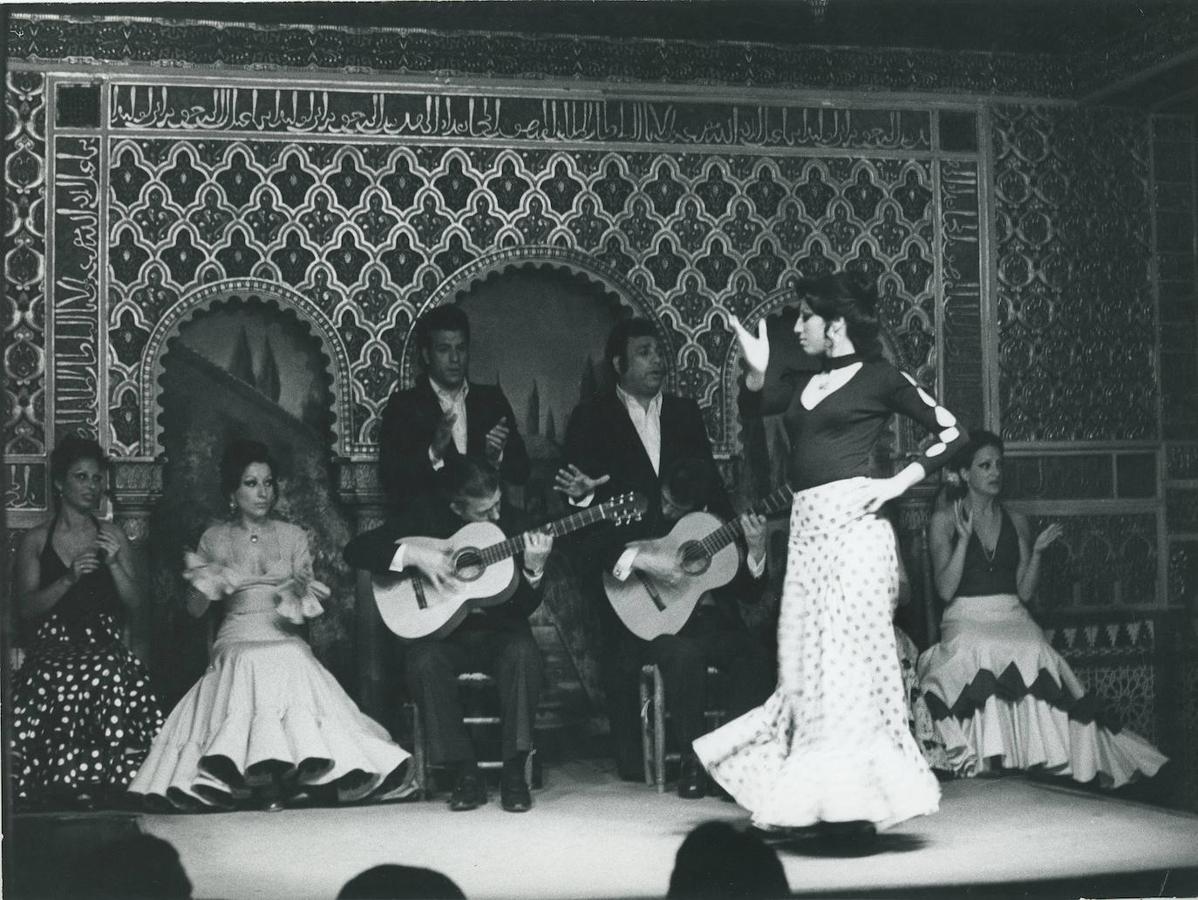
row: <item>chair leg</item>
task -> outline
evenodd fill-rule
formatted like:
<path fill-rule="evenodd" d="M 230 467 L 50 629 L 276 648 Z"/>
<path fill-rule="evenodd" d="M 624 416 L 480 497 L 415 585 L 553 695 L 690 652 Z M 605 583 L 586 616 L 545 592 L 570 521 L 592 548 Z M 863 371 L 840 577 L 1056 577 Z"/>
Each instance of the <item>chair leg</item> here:
<path fill-rule="evenodd" d="M 652 701 L 646 675 L 643 671 L 640 676 L 639 688 L 642 754 L 644 781 L 648 786 L 654 783 L 655 775 L 655 769 L 653 765 L 654 751 L 650 720 Z"/>
<path fill-rule="evenodd" d="M 421 799 L 427 800 L 431 798 L 430 775 L 427 750 L 425 745 L 421 713 L 417 705 L 412 702 L 409 706 L 412 718 L 413 761 L 419 781 L 418 793 Z"/>
<path fill-rule="evenodd" d="M 653 671 L 654 751 L 657 791 L 664 794 L 666 788 L 665 765 L 666 748 L 664 684 L 659 667 L 654 667 Z"/>

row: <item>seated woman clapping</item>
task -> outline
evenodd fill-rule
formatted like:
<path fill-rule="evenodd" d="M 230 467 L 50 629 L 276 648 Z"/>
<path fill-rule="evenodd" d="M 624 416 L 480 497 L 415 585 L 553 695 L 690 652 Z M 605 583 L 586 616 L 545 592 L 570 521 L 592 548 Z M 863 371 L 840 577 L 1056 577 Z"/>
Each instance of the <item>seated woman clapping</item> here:
<path fill-rule="evenodd" d="M 1008 769 L 1037 769 L 1087 782 L 1097 778 L 1102 787 L 1118 787 L 1140 776 L 1153 776 L 1167 759 L 1142 738 L 1111 723 L 1065 661 L 1049 643 L 1024 606 L 1035 596 L 1043 553 L 1061 534 L 1061 525 L 1051 524 L 1033 539 L 1025 516 L 1005 509 L 1001 501 L 1003 444 L 998 435 L 978 430 L 952 464 L 961 479 L 961 492 L 932 513 L 929 536 L 937 590 L 949 602 L 942 619 L 942 641 L 921 654 L 918 677 L 955 773 L 970 777 L 999 766 Z"/>
<path fill-rule="evenodd" d="M 274 463 L 265 445 L 240 439 L 228 446 L 221 464 L 222 491 L 230 498 L 230 519 L 206 529 L 195 553 L 187 554 L 185 576 L 193 587 L 187 602 L 191 614 L 201 616 L 212 601 L 225 603 L 225 615 L 215 641 L 208 670 L 174 708 L 129 791 L 182 808 L 231 807 L 247 801 L 274 810 L 298 796 L 343 801 L 402 796 L 414 790 L 409 754 L 391 740 L 386 731 L 363 713 L 315 657 L 299 629 L 306 620 L 321 615 L 330 590 L 314 578 L 307 536 L 302 528 L 270 517 L 277 495 Z"/>
<path fill-rule="evenodd" d="M 162 714 L 150 689 L 144 664 L 122 644 L 120 627 L 127 611 L 138 606 L 143 592 L 127 539 L 118 527 L 95 516 L 105 488 L 107 459 L 96 441 L 68 435 L 50 455 L 57 508 L 51 520 L 26 532 L 17 549 L 15 570 L 17 609 L 31 635 L 23 665 L 15 676 L 13 692 L 12 764 L 16 805 L 92 806 L 124 791 L 162 723 Z"/>

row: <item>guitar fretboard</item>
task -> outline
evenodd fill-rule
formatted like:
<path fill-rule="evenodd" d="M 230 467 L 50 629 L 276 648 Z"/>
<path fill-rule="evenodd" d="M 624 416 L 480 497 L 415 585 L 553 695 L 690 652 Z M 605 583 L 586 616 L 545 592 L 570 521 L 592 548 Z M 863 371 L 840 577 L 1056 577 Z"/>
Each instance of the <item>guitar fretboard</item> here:
<path fill-rule="evenodd" d="M 737 516 L 696 543 L 699 548 L 709 557 L 744 533 L 740 517 Z M 750 512 L 759 515 L 765 515 L 780 510 L 790 503 L 793 495 L 791 488 L 784 485 L 750 508 Z"/>
<path fill-rule="evenodd" d="M 479 553 L 480 562 L 487 566 L 521 552 L 524 548 L 527 535 L 536 532 L 546 532 L 558 538 L 588 525 L 599 522 L 612 515 L 612 510 L 627 505 L 624 501 L 616 504 L 608 503 L 585 509 L 530 531 L 524 532 L 506 540 L 481 549 Z"/>

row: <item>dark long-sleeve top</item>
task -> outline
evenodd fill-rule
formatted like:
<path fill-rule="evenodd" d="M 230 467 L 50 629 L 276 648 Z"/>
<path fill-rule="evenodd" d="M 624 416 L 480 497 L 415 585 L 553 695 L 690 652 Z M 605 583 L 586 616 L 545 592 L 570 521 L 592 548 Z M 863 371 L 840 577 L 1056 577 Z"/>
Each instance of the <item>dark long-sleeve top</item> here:
<path fill-rule="evenodd" d="M 380 477 L 391 509 L 399 510 L 415 497 L 430 490 L 435 483 L 435 470 L 429 456 L 430 446 L 443 413 L 427 376 L 422 374 L 413 388 L 393 392 L 384 409 L 379 437 Z M 515 484 L 525 484 L 530 472 L 530 462 L 511 405 L 499 387 L 470 382 L 466 395 L 467 455 L 484 456 L 486 434 L 506 416 L 509 432 L 500 467 L 500 475 L 504 481 Z M 451 440 L 443 456 L 447 462 L 459 453 Z"/>
<path fill-rule="evenodd" d="M 388 573 L 398 545 L 404 537 L 449 538 L 466 523 L 437 494 L 425 494 L 418 497 L 382 526 L 363 533 L 350 541 L 342 552 L 347 565 L 379 574 Z M 522 625 L 541 604 L 543 578 L 535 589 L 520 571 L 521 560 L 518 556 L 515 561 L 518 581 L 514 594 L 502 604 L 483 608 L 468 615 L 459 627 L 499 629 Z M 520 531 L 504 516 L 498 524 L 505 535 L 515 535 Z"/>
<path fill-rule="evenodd" d="M 929 474 L 947 463 L 969 437 L 953 415 L 918 385 L 912 377 L 881 358 L 863 360 L 860 369 L 840 388 L 827 395 L 811 410 L 804 409 L 800 397 L 812 375 L 797 379 L 795 389 L 784 409 L 765 409 L 761 392 L 741 390 L 741 413 L 750 416 L 782 412 L 790 441 L 789 482 L 796 491 L 847 478 L 870 475 L 872 452 L 891 415 L 898 413 L 915 421 L 937 438 L 924 451 L 920 461 Z"/>

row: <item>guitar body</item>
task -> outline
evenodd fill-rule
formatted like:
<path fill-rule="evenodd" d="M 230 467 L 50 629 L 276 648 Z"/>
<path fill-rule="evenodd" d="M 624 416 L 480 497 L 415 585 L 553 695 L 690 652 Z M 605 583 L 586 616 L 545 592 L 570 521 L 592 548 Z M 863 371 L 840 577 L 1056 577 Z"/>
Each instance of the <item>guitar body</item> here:
<path fill-rule="evenodd" d="M 665 634 L 677 634 L 689 619 L 703 593 L 725 585 L 734 577 L 740 564 L 740 554 L 734 542 L 726 544 L 709 557 L 694 553 L 693 545 L 721 527 L 720 519 L 706 512 L 692 512 L 682 517 L 665 537 L 645 544 L 675 556 L 684 574 L 676 585 L 666 585 L 635 571 L 623 582 L 609 572 L 604 572 L 604 587 L 610 603 L 625 626 L 638 637 L 648 641 Z"/>
<path fill-rule="evenodd" d="M 408 641 L 442 637 L 452 632 L 474 608 L 498 605 L 507 600 L 515 591 L 519 578 L 513 559 L 509 556 L 485 566 L 478 560 L 478 550 L 505 540 L 501 528 L 490 522 L 467 523 L 448 539 L 420 537 L 403 538 L 402 543 L 411 546 L 424 546 L 439 550 L 450 550 L 458 577 L 442 592 L 420 574 L 397 573 L 374 576 L 372 580 L 376 604 L 385 624 L 402 639 Z"/>

